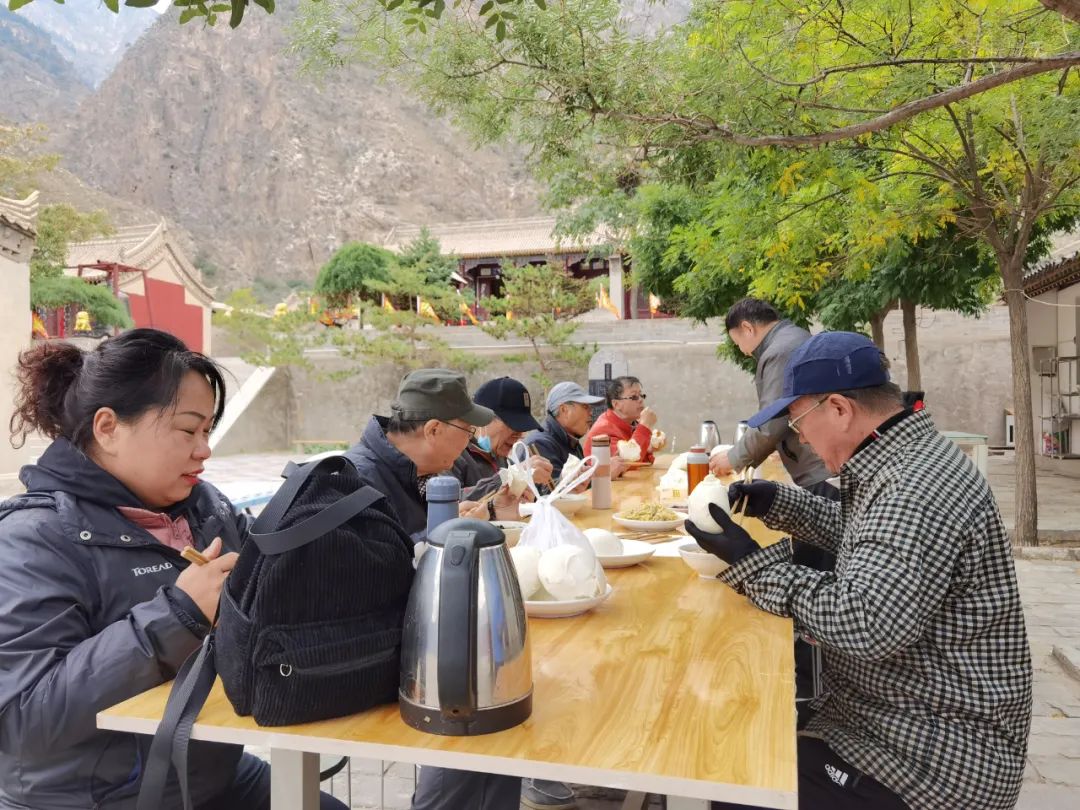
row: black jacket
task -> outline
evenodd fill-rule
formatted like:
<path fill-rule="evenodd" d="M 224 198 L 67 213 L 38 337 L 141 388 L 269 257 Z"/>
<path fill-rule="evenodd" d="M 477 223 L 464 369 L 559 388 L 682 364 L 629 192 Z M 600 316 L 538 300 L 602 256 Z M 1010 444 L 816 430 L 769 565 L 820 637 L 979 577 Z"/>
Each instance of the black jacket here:
<path fill-rule="evenodd" d="M 47 448 L 37 464 L 24 467 L 19 476 L 29 492 L 0 504 L 0 544 L 4 561 L 0 568 L 0 808 L 49 808 L 53 810 L 133 807 L 150 743 L 150 736 L 97 730 L 95 714 L 170 679 L 210 628 L 193 600 L 172 585 L 188 562 L 118 512 L 116 506 L 144 507 L 128 489 L 63 438 Z M 247 519 L 235 517 L 229 500 L 206 482 L 198 484 L 188 498 L 168 511 L 171 516 L 186 516 L 198 550 L 220 535 L 226 551 L 238 551 L 247 534 Z M 231 783 L 242 747 L 193 741 L 190 749 L 193 799 L 198 805 L 221 793 Z M 161 808 L 181 806 L 176 781 L 171 778 Z"/>
<path fill-rule="evenodd" d="M 498 471 L 508 466 L 507 459 L 498 457 L 481 449 L 474 441 L 470 441 L 466 448 L 455 462 L 451 472 L 462 484 L 462 500 L 478 500 L 499 489 L 502 484 Z"/>
<path fill-rule="evenodd" d="M 535 445 L 542 456 L 553 464 L 552 478 L 556 479 L 561 475 L 562 469 L 571 453 L 579 458 L 583 457 L 583 450 L 579 440 L 569 435 L 553 416 L 548 414 L 542 430 L 529 433 L 523 440 L 526 445 Z"/>
<path fill-rule="evenodd" d="M 416 540 L 422 539 L 426 532 L 427 518 L 427 503 L 419 494 L 416 465 L 389 442 L 384 431 L 389 420 L 385 417 L 373 416 L 365 428 L 360 440 L 344 454 L 356 467 L 363 482 L 385 495 L 406 532 Z"/>

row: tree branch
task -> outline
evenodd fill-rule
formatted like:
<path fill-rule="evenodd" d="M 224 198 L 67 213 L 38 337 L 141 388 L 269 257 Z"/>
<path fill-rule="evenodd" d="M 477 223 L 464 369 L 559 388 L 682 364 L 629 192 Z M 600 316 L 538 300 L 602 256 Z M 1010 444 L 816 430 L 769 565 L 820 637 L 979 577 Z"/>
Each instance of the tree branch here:
<path fill-rule="evenodd" d="M 1080 23 L 1080 0 L 1038 0 L 1042 5 L 1049 10 L 1056 12 L 1076 23 Z"/>
<path fill-rule="evenodd" d="M 742 146 L 782 146 L 787 147 L 818 146 L 880 131 L 924 112 L 952 104 L 1014 81 L 1080 64 L 1080 52 L 1071 52 L 1025 64 L 925 97 L 903 104 L 883 115 L 858 123 L 818 133 L 803 135 L 768 135 L 756 136 L 739 133 L 725 125 L 677 116 L 659 118 L 650 116 L 610 112 L 609 116 L 647 123 L 668 123 L 697 131 L 699 140 L 725 140 Z"/>

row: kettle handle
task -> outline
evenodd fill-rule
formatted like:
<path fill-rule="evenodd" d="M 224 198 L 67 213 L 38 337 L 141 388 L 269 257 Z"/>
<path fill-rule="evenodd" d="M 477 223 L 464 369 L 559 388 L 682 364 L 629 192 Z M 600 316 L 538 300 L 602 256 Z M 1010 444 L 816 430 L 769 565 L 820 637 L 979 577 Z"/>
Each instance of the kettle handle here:
<path fill-rule="evenodd" d="M 441 713 L 449 719 L 468 720 L 476 708 L 476 676 L 478 572 L 479 567 L 475 530 L 462 529 L 449 532 L 446 537 L 441 562 L 440 590 L 438 624 L 438 698 Z"/>

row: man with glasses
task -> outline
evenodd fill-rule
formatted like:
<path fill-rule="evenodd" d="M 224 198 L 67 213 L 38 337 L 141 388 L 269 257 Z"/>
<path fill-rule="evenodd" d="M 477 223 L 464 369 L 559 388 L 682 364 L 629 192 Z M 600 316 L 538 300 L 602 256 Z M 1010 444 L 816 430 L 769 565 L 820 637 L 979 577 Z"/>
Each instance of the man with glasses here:
<path fill-rule="evenodd" d="M 799 806 L 803 810 L 971 808 L 1006 810 L 1015 806 L 1023 777 L 1032 703 L 1031 661 L 1009 537 L 986 479 L 954 444 L 939 433 L 927 412 L 905 408 L 900 390 L 889 378 L 887 361 L 870 339 L 853 333 L 835 332 L 815 335 L 790 356 L 780 397 L 748 421 L 754 427 L 782 418 L 840 479 L 841 503 L 819 498 L 797 487 L 766 481 L 734 484 L 728 489 L 734 511 L 762 519 L 770 528 L 793 533 L 838 555 L 835 573 L 794 565 L 789 540 L 762 548 L 723 509 L 709 508 L 723 532 L 710 534 L 687 522 L 687 529 L 703 547 L 731 565 L 717 577 L 769 613 L 792 618 L 797 632 L 825 651 L 825 693 L 812 703 L 798 742 Z"/>
<path fill-rule="evenodd" d="M 444 369 L 422 369 L 410 373 L 403 378 L 391 407 L 391 417 L 373 416 L 367 425 L 360 440 L 344 454 L 356 467 L 363 481 L 386 496 L 406 531 L 417 541 L 424 539 L 427 517 L 426 482 L 436 474 L 450 470 L 478 428 L 489 424 L 495 416 L 491 409 L 474 403 L 469 396 L 464 375 Z M 466 807 L 478 810 L 517 810 L 521 795 L 521 778 L 446 769 L 425 766 L 421 768 L 412 803 L 413 810 L 459 810 Z M 517 500 L 513 499 L 513 518 L 517 518 Z"/>
<path fill-rule="evenodd" d="M 608 408 L 602 413 L 588 433 L 585 443 L 585 453 L 591 452 L 591 437 L 598 435 L 609 435 L 612 442 L 612 456 L 616 456 L 616 441 L 634 440 L 640 448 L 640 462 L 652 463 L 654 459 L 652 443 L 652 435 L 657 423 L 657 414 L 646 405 L 646 395 L 638 378 L 631 376 L 621 376 L 608 383 L 606 400 Z"/>
<path fill-rule="evenodd" d="M 450 471 L 478 428 L 490 423 L 494 417 L 493 411 L 472 401 L 469 396 L 464 375 L 444 369 L 421 369 L 404 376 L 391 409 L 391 417 L 372 416 L 360 440 L 344 454 L 355 465 L 364 481 L 387 497 L 406 531 L 417 540 L 423 539 L 427 519 L 426 482 L 436 474 Z M 506 491 L 492 501 L 499 519 L 518 519 L 517 500 Z"/>
<path fill-rule="evenodd" d="M 542 429 L 528 434 L 524 440 L 527 445 L 535 447 L 539 453 L 552 464 L 552 477 L 557 478 L 561 475 L 563 467 L 571 455 L 581 459 L 583 453 L 581 441 L 588 431 L 591 420 L 591 406 L 603 402 L 603 398 L 589 394 L 577 383 L 567 381 L 558 383 L 550 389 L 546 402 L 547 416 Z M 616 471 L 613 463 L 613 476 Z"/>

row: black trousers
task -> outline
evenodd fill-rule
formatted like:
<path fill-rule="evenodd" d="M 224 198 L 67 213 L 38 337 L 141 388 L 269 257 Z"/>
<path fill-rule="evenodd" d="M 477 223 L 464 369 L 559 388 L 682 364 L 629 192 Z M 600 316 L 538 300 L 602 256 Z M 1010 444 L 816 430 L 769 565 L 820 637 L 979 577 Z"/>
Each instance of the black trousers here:
<path fill-rule="evenodd" d="M 814 651 L 810 645 L 800 639 L 795 639 L 795 650 L 796 696 L 800 699 L 814 698 L 813 657 Z M 823 571 L 831 571 L 835 566 L 835 556 L 825 549 L 794 539 L 792 545 L 792 561 L 796 564 Z M 839 490 L 825 480 L 804 488 L 815 495 L 832 500 L 839 501 Z"/>
<path fill-rule="evenodd" d="M 908 806 L 900 797 L 872 777 L 860 771 L 837 754 L 822 739 L 799 735 L 798 740 L 798 810 L 907 810 Z M 712 801 L 710 810 L 734 810 L 747 806 Z"/>

